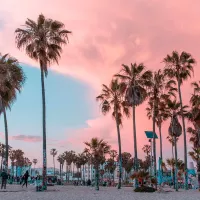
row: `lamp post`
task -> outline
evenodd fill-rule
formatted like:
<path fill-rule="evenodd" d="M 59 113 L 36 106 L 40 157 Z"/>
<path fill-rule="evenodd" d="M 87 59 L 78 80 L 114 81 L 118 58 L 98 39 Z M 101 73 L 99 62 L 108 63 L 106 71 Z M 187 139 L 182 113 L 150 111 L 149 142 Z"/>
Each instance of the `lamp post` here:
<path fill-rule="evenodd" d="M 150 162 L 151 160 L 150 171 L 150 175 L 152 176 L 157 173 L 153 171 L 153 168 L 155 168 L 151 166 L 154 166 L 154 162 L 152 162 L 156 159 L 154 157 L 152 160 L 152 148 L 153 150 L 152 145 L 152 140 L 153 138 L 158 139 L 158 137 L 156 133 L 152 131 L 145 131 L 146 136 L 149 140 L 151 148 L 151 157 Z"/>

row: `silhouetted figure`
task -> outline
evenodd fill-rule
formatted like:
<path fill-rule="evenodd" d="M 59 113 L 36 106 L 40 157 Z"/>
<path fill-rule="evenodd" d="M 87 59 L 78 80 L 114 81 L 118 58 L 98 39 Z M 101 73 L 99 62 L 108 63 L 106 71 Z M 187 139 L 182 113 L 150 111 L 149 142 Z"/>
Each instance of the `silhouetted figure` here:
<path fill-rule="evenodd" d="M 24 182 L 22 186 L 23 187 L 26 183 L 26 189 L 27 187 L 29 174 L 27 170 L 23 177 Z"/>
<path fill-rule="evenodd" d="M 91 180 L 89 178 L 87 181 L 87 186 L 90 186 L 91 184 Z"/>
<path fill-rule="evenodd" d="M 7 179 L 8 179 L 8 175 L 4 169 L 1 174 L 2 180 L 1 188 L 2 190 L 4 186 L 4 189 L 6 189 Z"/>

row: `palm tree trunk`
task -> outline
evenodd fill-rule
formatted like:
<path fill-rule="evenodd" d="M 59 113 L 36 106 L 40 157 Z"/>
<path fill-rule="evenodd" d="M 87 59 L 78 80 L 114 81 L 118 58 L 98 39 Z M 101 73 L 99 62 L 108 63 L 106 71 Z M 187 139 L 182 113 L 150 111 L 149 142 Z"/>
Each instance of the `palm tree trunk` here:
<path fill-rule="evenodd" d="M 132 107 L 133 115 L 133 130 L 134 146 L 134 162 L 135 166 L 134 166 L 136 173 L 138 170 L 138 163 L 137 148 L 137 142 L 136 127 L 136 123 L 135 110 L 135 106 L 133 103 Z M 138 181 L 135 177 L 135 188 L 139 187 L 138 186 Z"/>
<path fill-rule="evenodd" d="M 42 99 L 43 115 L 43 187 L 46 191 L 47 187 L 47 163 L 46 146 L 46 109 L 45 92 L 44 75 L 43 64 L 41 60 L 40 60 L 41 76 L 42 95 Z"/>
<path fill-rule="evenodd" d="M 162 128 L 160 124 L 159 126 L 159 130 L 160 142 L 160 154 L 161 160 L 163 160 L 162 147 L 162 130 L 161 132 Z"/>
<path fill-rule="evenodd" d="M 156 165 L 157 167 L 156 160 L 156 140 L 155 135 L 154 135 L 153 140 L 153 157 L 154 171 L 154 176 L 157 181 L 157 171 Z M 155 133 L 155 128 L 156 124 L 155 115 L 155 102 L 154 100 L 153 111 L 153 134 L 156 134 Z M 156 185 L 156 190 L 157 188 L 157 183 L 156 181 L 155 187 Z"/>
<path fill-rule="evenodd" d="M 200 190 L 200 158 L 199 156 L 197 163 L 197 168 L 198 180 L 199 192 Z"/>
<path fill-rule="evenodd" d="M 99 167 L 95 167 L 95 190 L 97 190 L 98 192 L 99 188 Z"/>
<path fill-rule="evenodd" d="M 66 163 L 66 184 L 67 182 L 67 161 Z"/>
<path fill-rule="evenodd" d="M 6 163 L 5 168 L 6 166 L 6 172 L 8 169 L 8 157 L 9 153 L 8 150 L 9 152 L 8 141 L 8 130 L 7 119 L 5 107 L 3 107 L 4 118 L 5 132 L 5 140 L 6 150 L 5 155 Z"/>
<path fill-rule="evenodd" d="M 3 153 L 2 151 L 1 160 L 1 166 L 0 170 L 2 171 L 3 167 Z"/>
<path fill-rule="evenodd" d="M 182 122 L 183 128 L 184 144 L 184 163 L 185 179 L 185 189 L 188 190 L 188 177 L 187 162 L 187 142 L 186 133 L 185 122 L 183 112 L 183 105 L 181 92 L 180 83 L 180 78 L 178 78 L 178 90 L 180 102 L 181 108 L 181 112 Z"/>
<path fill-rule="evenodd" d="M 61 162 L 60 164 L 60 182 L 61 180 Z"/>
<path fill-rule="evenodd" d="M 55 177 L 55 157 L 53 155 L 53 159 L 54 169 L 54 179 Z"/>
<path fill-rule="evenodd" d="M 175 184 L 174 182 L 176 191 L 178 191 L 178 180 L 177 173 L 178 175 L 177 162 L 177 144 L 176 137 L 174 137 L 175 143 Z"/>
<path fill-rule="evenodd" d="M 174 151 L 173 142 L 172 145 L 172 157 L 174 160 Z"/>
<path fill-rule="evenodd" d="M 116 111 L 115 110 L 116 114 L 116 124 L 117 128 L 118 140 L 119 154 L 119 178 L 118 189 L 122 188 L 121 187 L 122 172 L 122 161 L 121 148 L 121 144 L 120 129 L 118 119 L 118 112 Z"/>

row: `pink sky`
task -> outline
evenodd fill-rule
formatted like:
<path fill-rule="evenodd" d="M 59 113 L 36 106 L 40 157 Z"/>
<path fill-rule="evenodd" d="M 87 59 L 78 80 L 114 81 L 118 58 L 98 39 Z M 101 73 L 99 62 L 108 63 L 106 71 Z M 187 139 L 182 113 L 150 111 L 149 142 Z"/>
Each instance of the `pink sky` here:
<path fill-rule="evenodd" d="M 200 16 L 200 0 L 195 0 L 191 1 L 187 0 L 169 0 L 165 1 L 157 0 L 128 0 L 124 1 L 120 0 L 50 0 L 8 0 L 1 4 L 0 13 L 0 49 L 3 49 L 3 54 L 8 52 L 23 62 L 38 67 L 24 53 L 17 50 L 14 41 L 14 30 L 25 22 L 27 16 L 35 21 L 37 17 L 41 12 L 47 17 L 62 21 L 73 33 L 70 37 L 70 44 L 64 50 L 59 66 L 52 66 L 52 69 L 60 73 L 68 75 L 87 83 L 91 86 L 91 91 L 88 98 L 93 99 L 100 91 L 102 83 L 108 83 L 114 73 L 118 72 L 122 63 L 127 64 L 131 62 L 143 62 L 149 69 L 156 70 L 163 67 L 162 60 L 166 55 L 174 50 L 190 52 L 199 62 L 200 28 L 199 22 Z M 116 149 L 117 138 L 115 124 L 109 116 L 104 117 L 99 112 L 98 104 L 93 108 L 96 118 L 87 120 L 88 128 L 78 130 L 74 130 L 74 137 L 67 141 L 61 142 L 62 145 L 70 141 L 75 149 L 79 149 L 82 141 L 95 136 L 99 136 L 112 143 Z M 144 133 L 145 130 L 150 130 L 152 126 L 150 121 L 146 118 L 145 103 L 137 109 L 137 127 L 139 155 L 142 156 L 141 147 L 147 143 Z M 121 133 L 122 137 L 123 150 L 133 152 L 132 127 L 132 120 L 124 120 L 124 126 Z M 186 104 L 192 92 L 189 83 L 184 84 L 183 93 L 184 101 Z M 168 142 L 164 140 L 164 150 L 168 156 L 170 155 Z M 197 65 L 195 69 L 195 79 L 199 79 L 200 70 Z M 182 146 L 183 142 L 183 138 L 181 138 L 179 144 L 180 152 L 180 156 L 183 156 Z M 165 138 L 167 134 L 168 123 L 166 123 L 163 133 Z"/>

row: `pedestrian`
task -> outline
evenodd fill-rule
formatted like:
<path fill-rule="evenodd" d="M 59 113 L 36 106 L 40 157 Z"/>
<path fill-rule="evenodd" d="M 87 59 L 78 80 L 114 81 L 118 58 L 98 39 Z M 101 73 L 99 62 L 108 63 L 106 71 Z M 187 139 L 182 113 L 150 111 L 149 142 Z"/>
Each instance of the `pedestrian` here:
<path fill-rule="evenodd" d="M 26 183 L 26 189 L 28 184 L 28 179 L 29 175 L 28 170 L 27 170 L 23 177 L 24 182 L 22 186 L 23 187 Z"/>
<path fill-rule="evenodd" d="M 4 169 L 3 170 L 1 174 L 2 180 L 1 188 L 2 190 L 4 186 L 4 189 L 6 189 L 7 179 L 8 179 L 8 175 Z"/>

